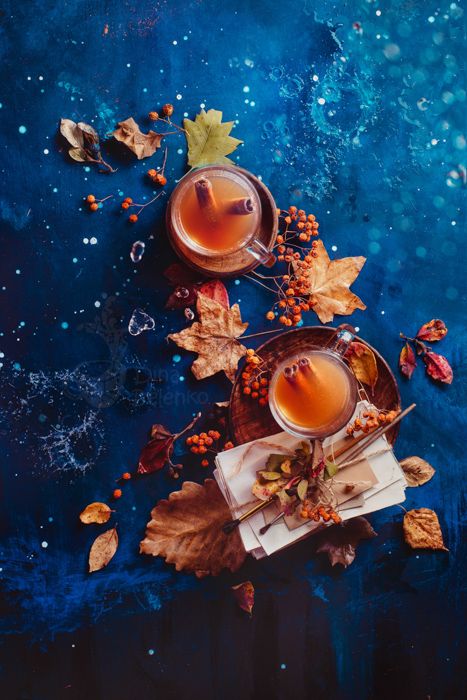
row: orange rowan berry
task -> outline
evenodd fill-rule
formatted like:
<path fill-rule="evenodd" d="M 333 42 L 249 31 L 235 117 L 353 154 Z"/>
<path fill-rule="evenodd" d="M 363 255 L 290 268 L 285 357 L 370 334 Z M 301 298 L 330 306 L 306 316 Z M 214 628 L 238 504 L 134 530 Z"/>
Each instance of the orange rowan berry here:
<path fill-rule="evenodd" d="M 138 216 L 135 214 L 131 214 L 128 219 L 130 223 L 136 223 L 138 220 Z"/>
<path fill-rule="evenodd" d="M 155 169 L 151 169 L 147 171 L 147 175 L 152 179 L 153 178 L 157 175 L 157 171 Z"/>
<path fill-rule="evenodd" d="M 89 209 L 92 211 L 97 211 L 99 207 L 98 203 L 95 202 L 90 204 Z"/>
<path fill-rule="evenodd" d="M 288 287 L 285 292 L 287 296 L 293 296 L 294 294 L 294 290 L 290 287 Z"/>
<path fill-rule="evenodd" d="M 198 440 L 198 445 L 200 446 L 204 446 L 205 442 L 203 438 L 200 437 L 199 442 Z"/>
<path fill-rule="evenodd" d="M 163 105 L 162 110 L 163 114 L 168 117 L 172 116 L 172 115 L 174 112 L 174 108 L 172 104 L 168 103 L 167 103 Z"/>
<path fill-rule="evenodd" d="M 284 256 L 284 261 L 287 262 L 291 262 L 293 258 L 291 257 L 293 256 L 289 255 L 290 254 Z"/>
<path fill-rule="evenodd" d="M 132 477 L 131 473 L 127 472 L 123 473 L 121 478 L 124 480 L 130 480 Z"/>
<path fill-rule="evenodd" d="M 157 173 L 153 179 L 153 182 L 158 185 L 162 187 L 166 185 L 167 183 L 167 178 L 161 173 Z"/>
<path fill-rule="evenodd" d="M 227 441 L 224 446 L 225 451 L 226 450 L 230 449 L 234 447 L 234 445 L 231 441 Z"/>
<path fill-rule="evenodd" d="M 311 256 L 314 258 L 317 258 L 318 257 L 318 253 L 314 250 L 311 252 Z"/>
<path fill-rule="evenodd" d="M 301 304 L 301 309 L 305 312 L 310 310 L 310 307 L 308 303 L 305 302 Z"/>
<path fill-rule="evenodd" d="M 255 356 L 256 357 L 253 357 L 251 361 L 255 366 L 259 365 L 261 361 L 259 357 Z"/>
<path fill-rule="evenodd" d="M 96 200 L 95 196 L 91 194 L 89 194 L 86 198 L 87 203 L 89 203 L 90 204 L 95 202 Z"/>
<path fill-rule="evenodd" d="M 243 378 L 241 379 L 248 380 L 250 377 L 250 373 L 246 372 L 243 372 L 241 376 Z"/>
<path fill-rule="evenodd" d="M 287 320 L 286 316 L 283 315 L 279 317 L 279 321 L 282 325 L 286 325 L 287 321 Z"/>
<path fill-rule="evenodd" d="M 297 207 L 295 206 L 290 206 L 288 211 L 290 215 L 298 213 L 297 212 Z"/>
<path fill-rule="evenodd" d="M 286 248 L 285 247 L 284 245 L 279 245 L 278 248 L 278 253 L 282 254 L 284 253 Z"/>
<path fill-rule="evenodd" d="M 193 444 L 193 438 L 191 437 L 187 437 L 185 443 L 189 446 Z"/>
<path fill-rule="evenodd" d="M 279 244 L 282 244 L 284 242 L 284 238 L 283 236 L 279 234 L 276 238 L 276 242 Z"/>
<path fill-rule="evenodd" d="M 203 445 L 198 448 L 199 449 L 199 453 L 201 454 L 205 454 L 207 451 L 207 447 L 206 447 Z"/>
<path fill-rule="evenodd" d="M 271 321 L 274 320 L 275 316 L 274 312 L 272 311 L 270 311 L 266 313 L 266 319 Z"/>
<path fill-rule="evenodd" d="M 213 438 L 208 436 L 208 437 L 205 438 L 205 444 L 209 446 L 211 446 L 213 443 Z"/>
<path fill-rule="evenodd" d="M 300 315 L 296 314 L 298 315 L 293 315 L 293 322 L 295 323 L 299 323 L 301 320 L 301 315 Z"/>
<path fill-rule="evenodd" d="M 291 325 L 292 327 L 292 320 L 289 318 L 288 320 L 287 318 L 286 325 L 290 327 Z"/>
<path fill-rule="evenodd" d="M 201 462 L 201 466 L 204 467 L 208 467 L 209 465 L 209 461 L 207 459 L 203 459 Z"/>
<path fill-rule="evenodd" d="M 129 204 L 132 204 L 133 202 L 132 198 L 131 197 L 127 197 L 123 200 Z"/>
<path fill-rule="evenodd" d="M 316 219 L 316 217 L 312 214 L 308 214 L 307 218 L 309 222 L 314 222 Z"/>
<path fill-rule="evenodd" d="M 199 453 L 200 448 L 196 445 L 193 445 L 190 449 L 191 452 L 195 454 Z"/>
<path fill-rule="evenodd" d="M 265 388 L 263 388 L 259 390 L 259 394 L 262 396 L 266 396 L 268 392 L 269 391 Z"/>
<path fill-rule="evenodd" d="M 254 399 L 257 399 L 259 395 L 258 392 L 255 391 L 251 393 L 251 397 Z"/>
<path fill-rule="evenodd" d="M 292 220 L 290 216 L 286 216 L 284 219 L 284 220 L 287 224 L 291 224 L 292 222 Z"/>
<path fill-rule="evenodd" d="M 263 386 L 267 386 L 268 384 L 269 383 L 267 378 L 266 377 L 262 377 L 260 380 L 260 385 Z"/>
<path fill-rule="evenodd" d="M 295 252 L 293 255 L 293 257 L 296 261 L 297 260 L 300 258 L 300 254 L 299 252 Z"/>
<path fill-rule="evenodd" d="M 159 115 L 158 112 L 154 111 L 150 111 L 152 112 L 149 112 L 148 117 L 151 121 L 156 121 L 159 119 Z"/>
<path fill-rule="evenodd" d="M 312 223 L 312 227 L 315 231 L 316 230 L 319 228 L 319 223 L 315 221 L 315 222 Z"/>
<path fill-rule="evenodd" d="M 119 499 L 122 495 L 122 490 L 120 489 L 114 489 L 113 494 L 113 498 L 115 499 Z"/>
<path fill-rule="evenodd" d="M 125 210 L 129 208 L 129 206 L 130 206 L 128 202 L 124 201 L 121 204 L 121 208 Z"/>
<path fill-rule="evenodd" d="M 305 225 L 304 223 L 300 221 L 300 222 L 297 223 L 297 228 L 300 232 L 301 231 L 304 229 Z"/>
<path fill-rule="evenodd" d="M 284 255 L 278 255 L 277 260 L 280 262 L 284 261 Z"/>
<path fill-rule="evenodd" d="M 199 440 L 199 436 L 196 434 L 192 436 L 192 441 L 194 444 L 198 444 Z"/>
<path fill-rule="evenodd" d="M 290 306 L 294 306 L 295 304 L 295 300 L 294 298 L 290 298 L 287 300 L 287 304 Z"/>
<path fill-rule="evenodd" d="M 267 399 L 263 397 L 259 399 L 258 404 L 263 407 L 266 405 L 267 405 Z"/>
<path fill-rule="evenodd" d="M 255 350 L 251 348 L 247 349 L 247 353 L 246 351 L 247 356 L 251 356 L 255 355 Z"/>
<path fill-rule="evenodd" d="M 243 394 L 248 395 L 252 394 L 251 393 L 251 388 L 249 387 L 245 387 L 243 390 Z"/>
<path fill-rule="evenodd" d="M 206 432 L 201 432 L 199 435 L 199 436 L 201 439 L 205 439 L 208 436 Z"/>
<path fill-rule="evenodd" d="M 281 308 L 285 308 L 286 306 L 286 301 L 284 300 L 280 300 L 278 304 L 279 307 Z"/>
<path fill-rule="evenodd" d="M 259 383 L 258 381 L 254 381 L 253 383 L 252 381 L 251 387 L 255 390 L 259 389 L 260 384 Z"/>
<path fill-rule="evenodd" d="M 307 241 L 308 237 L 306 233 L 300 233 L 299 238 L 302 241 Z"/>

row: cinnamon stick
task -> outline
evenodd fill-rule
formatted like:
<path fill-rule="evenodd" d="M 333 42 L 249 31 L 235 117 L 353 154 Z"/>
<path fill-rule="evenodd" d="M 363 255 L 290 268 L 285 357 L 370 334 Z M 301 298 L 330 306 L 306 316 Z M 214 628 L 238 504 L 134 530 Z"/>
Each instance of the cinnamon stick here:
<path fill-rule="evenodd" d="M 303 374 L 308 375 L 314 375 L 315 371 L 308 357 L 302 357 L 298 362 L 298 368 Z"/>
<path fill-rule="evenodd" d="M 198 203 L 209 223 L 214 224 L 217 222 L 218 216 L 218 208 L 211 183 L 206 177 L 202 177 L 194 182 L 194 185 L 197 197 Z"/>
<path fill-rule="evenodd" d="M 294 363 L 293 365 L 285 367 L 283 371 L 284 376 L 287 381 L 292 385 L 296 385 L 297 379 L 297 377 L 298 365 Z"/>
<path fill-rule="evenodd" d="M 255 209 L 255 205 L 253 201 L 250 197 L 244 197 L 242 198 L 233 199 L 227 201 L 225 205 L 225 211 L 227 214 L 238 215 L 248 215 L 254 213 Z"/>

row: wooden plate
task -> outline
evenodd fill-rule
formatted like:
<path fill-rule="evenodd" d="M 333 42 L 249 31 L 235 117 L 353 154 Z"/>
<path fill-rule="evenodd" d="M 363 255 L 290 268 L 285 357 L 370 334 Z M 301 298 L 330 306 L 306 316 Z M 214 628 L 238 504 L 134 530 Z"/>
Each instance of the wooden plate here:
<path fill-rule="evenodd" d="M 241 444 L 279 432 L 281 428 L 275 421 L 268 406 L 260 407 L 257 402 L 242 393 L 240 371 L 237 376 L 231 395 L 230 406 L 230 419 L 231 433 L 235 444 Z M 302 352 L 311 345 L 323 347 L 329 342 L 335 332 L 333 328 L 321 326 L 298 328 L 282 333 L 258 347 L 257 352 L 273 372 L 276 366 L 289 356 Z M 379 376 L 373 394 L 367 389 L 369 398 L 380 408 L 389 410 L 400 408 L 400 396 L 396 379 L 387 363 L 377 350 L 360 338 L 356 337 L 358 341 L 364 343 L 373 350 L 376 358 Z M 398 425 L 386 434 L 390 443 L 394 444 L 398 431 Z"/>
<path fill-rule="evenodd" d="M 219 277 L 230 277 L 240 275 L 250 271 L 261 264 L 249 252 L 243 251 L 214 259 L 195 252 L 185 246 L 179 237 L 175 236 L 171 224 L 171 201 L 169 201 L 166 212 L 166 223 L 169 240 L 176 254 L 188 265 L 206 276 Z M 237 167 L 238 171 L 248 178 L 257 191 L 261 202 L 262 216 L 258 238 L 269 250 L 273 249 L 278 230 L 278 219 L 275 201 L 267 187 L 256 177 L 245 169 Z M 202 171 L 210 170 L 209 166 Z M 213 170 L 219 166 L 212 166 Z"/>

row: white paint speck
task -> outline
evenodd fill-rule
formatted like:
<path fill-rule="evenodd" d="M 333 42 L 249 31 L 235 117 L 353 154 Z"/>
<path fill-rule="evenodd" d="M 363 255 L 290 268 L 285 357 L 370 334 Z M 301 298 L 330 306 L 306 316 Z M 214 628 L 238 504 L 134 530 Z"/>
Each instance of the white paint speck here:
<path fill-rule="evenodd" d="M 48 542 L 46 541 L 42 541 L 41 546 L 42 548 L 46 549 L 48 546 Z"/>
<path fill-rule="evenodd" d="M 93 245 L 97 244 L 97 238 L 95 237 L 91 237 L 90 242 L 91 245 Z"/>
<path fill-rule="evenodd" d="M 95 301 L 94 304 L 95 307 L 98 308 L 101 306 L 101 302 L 99 301 Z"/>
<path fill-rule="evenodd" d="M 325 100 L 323 97 L 319 97 L 321 98 L 318 98 L 317 102 L 319 103 L 317 104 L 324 105 L 326 101 Z"/>

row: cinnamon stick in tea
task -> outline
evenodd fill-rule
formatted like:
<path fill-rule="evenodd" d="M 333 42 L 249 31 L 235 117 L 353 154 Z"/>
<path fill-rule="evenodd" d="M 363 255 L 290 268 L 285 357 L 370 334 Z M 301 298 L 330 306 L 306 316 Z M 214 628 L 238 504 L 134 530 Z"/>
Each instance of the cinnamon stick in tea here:
<path fill-rule="evenodd" d="M 315 375 L 315 371 L 308 357 L 302 357 L 298 362 L 298 368 L 304 375 L 308 376 Z"/>
<path fill-rule="evenodd" d="M 290 384 L 295 385 L 297 381 L 297 377 L 298 365 L 294 363 L 293 365 L 285 367 L 283 371 L 284 376 L 285 378 Z"/>
<path fill-rule="evenodd" d="M 255 209 L 255 205 L 253 201 L 250 197 L 244 197 L 227 201 L 224 209 L 227 214 L 240 215 L 246 215 L 254 213 Z"/>
<path fill-rule="evenodd" d="M 208 222 L 212 224 L 216 224 L 218 217 L 218 208 L 211 182 L 205 177 L 201 177 L 194 182 L 194 185 L 197 197 L 198 203 L 204 214 Z"/>

